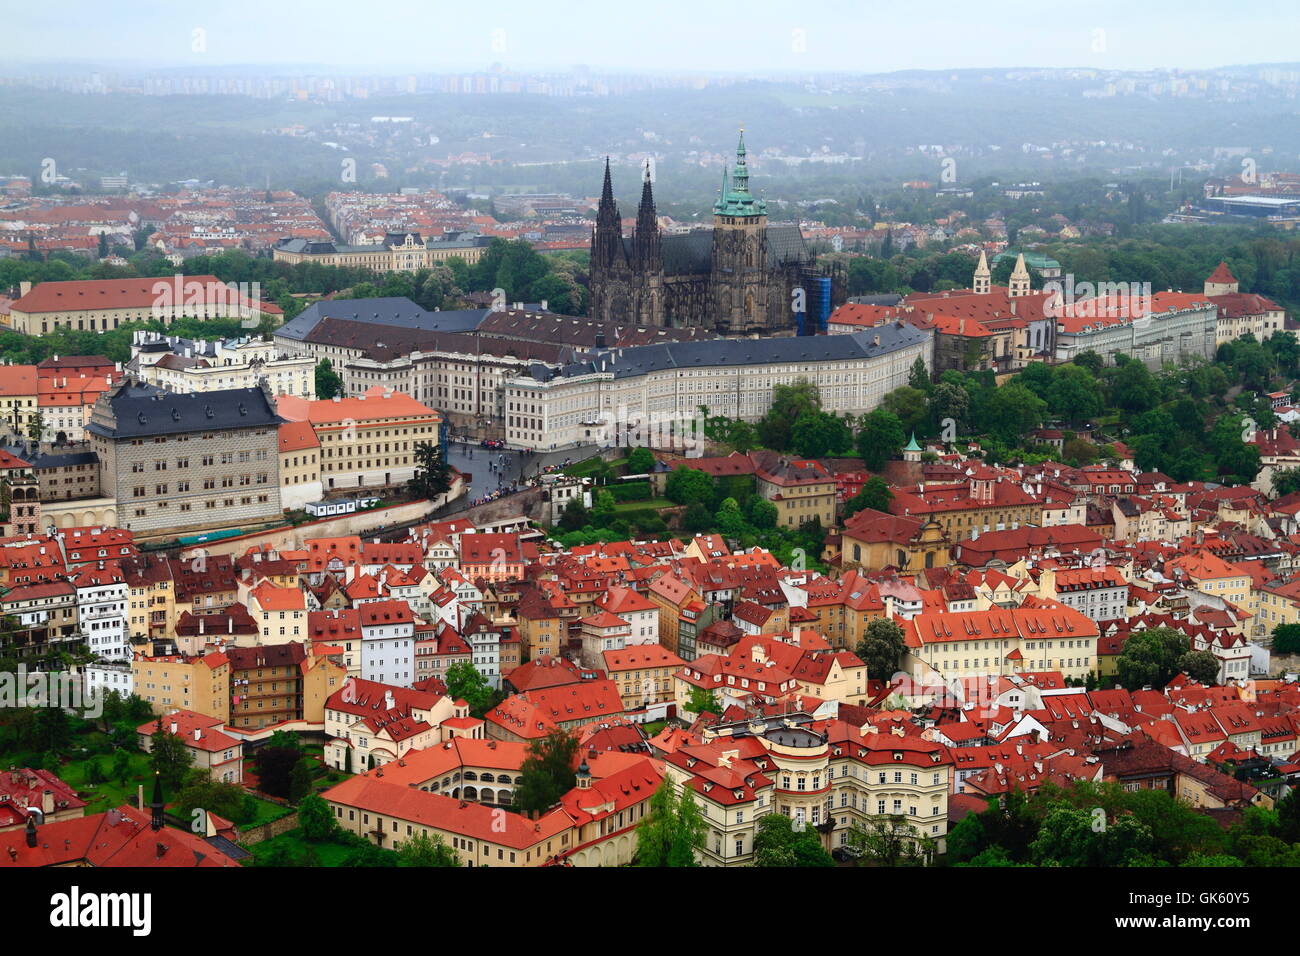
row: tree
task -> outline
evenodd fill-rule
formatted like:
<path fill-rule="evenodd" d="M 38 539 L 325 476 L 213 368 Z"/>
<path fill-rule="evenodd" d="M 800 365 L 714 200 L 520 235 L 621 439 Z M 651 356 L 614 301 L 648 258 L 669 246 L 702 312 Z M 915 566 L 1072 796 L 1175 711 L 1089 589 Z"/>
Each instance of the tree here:
<path fill-rule="evenodd" d="M 595 502 L 590 514 L 591 520 L 594 525 L 601 527 L 606 527 L 616 514 L 617 502 L 612 492 L 602 489 L 597 492 Z"/>
<path fill-rule="evenodd" d="M 193 771 L 177 795 L 175 802 L 175 813 L 184 820 L 193 820 L 193 810 L 199 809 L 239 823 L 245 822 L 246 799 L 248 795 L 242 787 L 233 783 L 213 781 L 204 771 Z"/>
<path fill-rule="evenodd" d="M 647 474 L 653 472 L 655 461 L 653 454 L 648 448 L 638 447 L 629 453 L 627 461 L 627 473 L 631 475 Z"/>
<path fill-rule="evenodd" d="M 714 489 L 713 479 L 705 472 L 680 465 L 668 476 L 665 486 L 665 496 L 678 505 L 705 504 L 711 503 Z"/>
<path fill-rule="evenodd" d="M 35 727 L 35 741 L 38 748 L 47 752 L 63 752 L 69 748 L 72 738 L 72 729 L 68 714 L 61 706 L 49 706 L 57 701 L 48 701 L 47 706 L 36 708 Z"/>
<path fill-rule="evenodd" d="M 418 833 L 403 841 L 397 852 L 397 867 L 459 867 L 461 863 L 459 855 L 439 837 L 432 837 L 423 833 Z"/>
<path fill-rule="evenodd" d="M 938 430 L 941 440 L 950 441 L 967 427 L 970 411 L 970 396 L 966 389 L 960 385 L 950 382 L 941 382 L 933 387 L 930 398 L 930 407 L 931 423 Z M 950 420 L 952 424 L 952 433 L 947 435 L 945 425 Z"/>
<path fill-rule="evenodd" d="M 298 819 L 305 837 L 312 842 L 325 842 L 335 839 L 340 831 L 337 821 L 329 806 L 322 797 L 316 794 L 308 794 L 298 803 Z"/>
<path fill-rule="evenodd" d="M 807 829 L 798 832 L 789 817 L 782 813 L 771 812 L 760 819 L 754 841 L 754 866 L 763 868 L 780 867 L 833 867 L 835 863 L 823 847 L 815 830 Z"/>
<path fill-rule="evenodd" d="M 831 454 L 847 452 L 851 447 L 853 442 L 851 429 L 844 419 L 831 413 L 815 410 L 808 410 L 802 414 L 795 424 L 792 436 L 793 450 L 801 456 L 808 458 L 819 458 Z"/>
<path fill-rule="evenodd" d="M 323 358 L 317 365 L 315 371 L 315 391 L 317 399 L 328 400 L 344 394 L 344 387 L 342 379 L 334 370 L 331 361 L 327 358 Z"/>
<path fill-rule="evenodd" d="M 579 746 L 577 738 L 559 728 L 554 728 L 545 736 L 531 742 L 513 793 L 513 808 L 520 813 L 544 812 L 559 802 L 560 798 L 576 784 L 576 777 L 573 765 Z"/>
<path fill-rule="evenodd" d="M 930 373 L 923 360 L 919 355 L 915 360 L 909 372 L 909 387 L 928 393 L 932 385 Z"/>
<path fill-rule="evenodd" d="M 576 496 L 569 499 L 560 517 L 559 526 L 563 531 L 577 531 L 591 523 L 591 514 L 584 505 L 581 497 Z"/>
<path fill-rule="evenodd" d="M 716 527 L 720 533 L 730 538 L 737 538 L 750 530 L 738 503 L 735 498 L 727 497 L 720 503 L 716 515 Z"/>
<path fill-rule="evenodd" d="M 1064 365 L 1055 369 L 1046 399 L 1053 414 L 1068 421 L 1081 422 L 1101 415 L 1104 410 L 1104 400 L 1100 386 L 1093 374 L 1084 367 L 1077 365 Z"/>
<path fill-rule="evenodd" d="M 132 768 L 130 755 L 126 750 L 118 749 L 115 753 L 112 766 L 111 777 L 120 785 L 125 785 L 130 779 L 132 775 Z"/>
<path fill-rule="evenodd" d="M 1041 425 L 1046 416 L 1047 404 L 1027 387 L 1015 381 L 1002 387 L 996 388 L 986 404 L 985 421 L 980 423 L 993 437 L 1012 447 L 1016 446 L 1027 434 Z"/>
<path fill-rule="evenodd" d="M 1175 665 L 1178 671 L 1203 684 L 1211 685 L 1217 682 L 1219 670 L 1219 661 L 1211 652 L 1203 650 L 1192 650 L 1180 656 Z"/>
<path fill-rule="evenodd" d="M 1162 689 L 1178 672 L 1178 662 L 1189 650 L 1190 642 L 1186 636 L 1168 627 L 1158 627 L 1144 630 L 1130 636 L 1125 642 L 1116 662 L 1117 674 L 1121 684 L 1128 690 L 1136 690 L 1146 686 Z"/>
<path fill-rule="evenodd" d="M 714 519 L 709 510 L 707 505 L 701 502 L 694 502 L 688 508 L 683 518 L 683 524 L 686 530 L 695 533 L 707 533 L 713 530 Z"/>
<path fill-rule="evenodd" d="M 688 787 L 684 787 L 677 804 L 677 808 L 669 848 L 667 866 L 672 867 L 695 867 L 699 865 L 696 858 L 696 852 L 703 847 L 706 827 L 704 819 L 695 798 L 694 792 Z"/>
<path fill-rule="evenodd" d="M 312 780 L 311 763 L 307 758 L 301 758 L 294 764 L 290 774 L 288 793 L 288 798 L 291 803 L 297 804 L 310 793 Z"/>
<path fill-rule="evenodd" d="M 845 503 L 842 516 L 845 521 L 853 515 L 865 509 L 869 509 L 882 512 L 888 512 L 889 503 L 893 500 L 893 494 L 888 485 L 880 476 L 872 476 L 863 484 L 858 493 Z"/>
<path fill-rule="evenodd" d="M 464 700 L 469 704 L 472 716 L 480 717 L 494 704 L 496 693 L 487 680 L 470 661 L 458 661 L 447 668 L 445 680 L 448 695 L 453 700 Z"/>
<path fill-rule="evenodd" d="M 33 441 L 39 443 L 45 434 L 46 428 L 43 417 L 39 412 L 29 418 L 26 432 L 28 437 Z"/>
<path fill-rule="evenodd" d="M 775 528 L 779 513 L 777 507 L 770 501 L 758 495 L 754 495 L 747 506 L 747 512 L 750 523 L 757 529 L 768 529 Z"/>
<path fill-rule="evenodd" d="M 877 680 L 888 681 L 897 672 L 906 647 L 902 628 L 891 618 L 875 618 L 868 623 L 864 636 L 859 642 L 856 649 L 857 656 L 867 664 L 867 674 Z"/>
<path fill-rule="evenodd" d="M 789 451 L 792 447 L 793 431 L 795 424 L 806 411 L 821 411 L 819 391 L 816 385 L 802 378 L 791 384 L 779 384 L 773 387 L 772 400 L 768 410 L 759 422 L 757 428 L 758 438 L 765 447 L 778 451 Z"/>
<path fill-rule="evenodd" d="M 901 424 L 904 434 L 909 434 L 925 430 L 929 413 L 927 393 L 910 386 L 902 386 L 886 394 L 881 401 L 880 409 L 893 414 Z"/>
<path fill-rule="evenodd" d="M 704 847 L 705 823 L 691 791 L 686 788 L 679 800 L 671 776 L 666 776 L 650 800 L 649 813 L 637 824 L 637 842 L 636 865 L 640 867 L 689 867 L 698 866 L 694 853 Z"/>
<path fill-rule="evenodd" d="M 927 866 L 933 856 L 932 843 L 913 826 L 907 822 L 907 818 L 900 814 L 872 818 L 865 827 L 855 824 L 848 833 L 848 845 L 858 850 L 863 858 L 882 866 Z"/>
<path fill-rule="evenodd" d="M 1123 815 L 1101 827 L 1094 826 L 1094 814 L 1085 808 L 1057 806 L 1048 811 L 1030 848 L 1031 861 L 1039 865 L 1053 865 L 1077 867 L 1113 867 L 1134 865 L 1150 854 L 1153 842 L 1150 829 L 1130 815 Z"/>
<path fill-rule="evenodd" d="M 420 442 L 415 445 L 414 454 L 416 470 L 408 485 L 415 496 L 422 498 L 435 498 L 448 492 L 451 486 L 450 468 L 443 459 L 440 445 L 429 442 Z"/>
<path fill-rule="evenodd" d="M 1280 654 L 1300 654 L 1300 624 L 1282 624 L 1275 627 L 1273 631 L 1273 650 Z"/>
<path fill-rule="evenodd" d="M 882 408 L 878 408 L 864 417 L 857 441 L 857 448 L 868 469 L 874 471 L 880 471 L 888 461 L 896 457 L 906 441 L 903 425 L 898 416 Z"/>
<path fill-rule="evenodd" d="M 712 690 L 700 687 L 692 687 L 687 700 L 685 708 L 689 713 L 698 715 L 704 713 L 720 714 L 721 706 Z"/>
<path fill-rule="evenodd" d="M 151 769 L 161 775 L 163 784 L 168 790 L 175 791 L 179 788 L 193 760 L 193 755 L 180 736 L 171 734 L 163 727 L 163 720 L 159 716 L 155 731 L 151 737 Z"/>
<path fill-rule="evenodd" d="M 1274 497 L 1284 497 L 1300 490 L 1300 466 L 1286 469 L 1277 469 L 1272 472 L 1272 484 Z"/>
<path fill-rule="evenodd" d="M 254 769 L 259 781 L 259 789 L 273 796 L 292 800 L 295 770 L 301 762 L 302 758 L 301 750 L 296 746 L 284 746 L 269 742 L 254 753 Z"/>

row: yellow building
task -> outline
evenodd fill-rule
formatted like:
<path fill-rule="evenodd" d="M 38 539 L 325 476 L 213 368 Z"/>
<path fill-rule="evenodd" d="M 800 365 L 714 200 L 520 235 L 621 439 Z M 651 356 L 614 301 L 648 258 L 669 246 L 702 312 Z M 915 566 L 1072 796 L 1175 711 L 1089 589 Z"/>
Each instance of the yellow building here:
<path fill-rule="evenodd" d="M 320 442 L 309 422 L 286 422 L 278 427 L 278 443 L 282 507 L 286 510 L 302 509 L 306 504 L 320 500 L 324 497 L 321 479 Z"/>
<path fill-rule="evenodd" d="M 230 718 L 230 686 L 231 664 L 225 653 L 211 653 L 201 656 L 187 657 L 182 655 L 150 657 L 137 654 L 131 664 L 134 693 L 149 703 L 154 714 L 163 715 L 177 709 L 191 711 L 227 724 Z"/>
<path fill-rule="evenodd" d="M 1066 607 L 1018 608 L 961 612 L 927 612 L 902 622 L 907 649 L 902 667 L 919 689 L 933 687 L 936 680 L 946 681 L 973 676 L 1008 675 L 1022 672 L 1059 671 L 1064 677 L 1085 680 L 1098 665 L 1097 650 L 1099 631 L 1097 624 L 1076 609 Z"/>
<path fill-rule="evenodd" d="M 272 250 L 273 261 L 293 264 L 308 262 L 324 265 L 369 269 L 377 273 L 398 272 L 412 272 L 457 258 L 471 265 L 478 261 L 486 248 L 486 243 L 480 243 L 477 238 L 455 239 L 423 239 L 419 233 L 388 233 L 381 243 L 362 245 L 346 245 L 329 241 L 302 239 L 288 239 L 276 244 Z"/>
<path fill-rule="evenodd" d="M 16 331 L 31 335 L 42 335 L 59 328 L 87 331 L 110 331 L 126 323 L 156 320 L 169 324 L 180 318 L 247 318 L 255 327 L 264 315 L 277 319 L 282 319 L 282 312 L 276 305 L 262 302 L 255 284 L 237 288 L 229 286 L 213 275 L 177 276 L 168 277 L 40 282 L 34 288 L 27 281 L 21 284 L 21 296 L 11 306 L 8 325 Z"/>
<path fill-rule="evenodd" d="M 609 678 L 618 686 L 624 711 L 635 711 L 652 704 L 665 703 L 674 700 L 674 672 L 685 663 L 677 654 L 660 644 L 631 645 L 619 650 L 606 650 L 602 652 L 603 664 Z"/>
<path fill-rule="evenodd" d="M 1253 613 L 1255 602 L 1253 598 L 1252 577 L 1248 572 L 1224 560 L 1211 552 L 1202 550 L 1170 560 L 1165 564 L 1165 574 L 1175 580 L 1190 584 L 1203 594 L 1231 603 L 1242 611 Z M 1235 631 L 1240 634 L 1240 624 Z"/>
<path fill-rule="evenodd" d="M 751 456 L 755 461 L 756 490 L 760 495 L 774 504 L 777 509 L 777 528 L 796 528 L 815 518 L 827 529 L 836 522 L 837 484 L 833 475 L 818 461 L 787 458 L 771 452 L 757 452 Z"/>
<path fill-rule="evenodd" d="M 933 519 L 890 514 L 865 508 L 846 520 L 842 534 L 841 561 L 842 567 L 876 570 L 891 566 L 901 573 L 912 573 L 926 568 L 945 567 L 950 564 L 950 541 L 941 524 Z"/>
<path fill-rule="evenodd" d="M 439 413 L 405 394 L 375 387 L 360 396 L 310 401 L 288 396 L 278 399 L 278 412 L 289 421 L 310 423 L 320 443 L 320 479 L 325 490 L 401 485 L 413 477 L 417 467 L 416 446 L 422 443 L 438 444 L 441 418 Z"/>
<path fill-rule="evenodd" d="M 11 430 L 24 438 L 28 437 L 28 426 L 39 417 L 38 375 L 36 365 L 9 365 L 0 367 L 0 420 Z"/>

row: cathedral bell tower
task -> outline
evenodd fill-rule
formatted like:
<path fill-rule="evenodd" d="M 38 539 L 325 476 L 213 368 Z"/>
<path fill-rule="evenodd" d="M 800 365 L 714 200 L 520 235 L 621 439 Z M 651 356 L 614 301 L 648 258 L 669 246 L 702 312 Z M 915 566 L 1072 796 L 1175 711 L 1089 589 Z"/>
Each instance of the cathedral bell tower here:
<path fill-rule="evenodd" d="M 767 213 L 765 201 L 751 196 L 742 127 L 737 150 L 736 162 L 729 179 L 724 171 L 722 194 L 715 204 L 711 272 L 711 284 L 716 327 L 721 334 L 743 334 L 767 329 L 768 287 Z"/>
<path fill-rule="evenodd" d="M 1014 269 L 1009 279 L 1008 288 L 1008 297 L 1018 297 L 1028 295 L 1031 291 L 1031 279 L 1024 260 L 1024 256 L 1021 252 L 1017 258 Z"/>
<path fill-rule="evenodd" d="M 610 166 L 608 156 L 606 160 L 602 193 L 597 209 L 596 226 L 592 235 L 590 262 L 590 291 L 589 315 L 596 321 L 615 321 L 615 313 L 620 311 L 619 303 L 614 302 L 617 279 L 625 277 L 628 271 L 626 255 L 624 251 L 621 220 L 617 204 L 613 196 Z"/>
<path fill-rule="evenodd" d="M 664 299 L 664 272 L 660 232 L 653 195 L 650 166 L 648 162 L 643 177 L 643 187 L 632 244 L 632 269 L 634 280 L 632 292 L 635 320 L 638 325 L 665 326 Z"/>
<path fill-rule="evenodd" d="M 972 291 L 977 294 L 988 294 L 991 290 L 991 272 L 988 265 L 985 252 L 981 250 L 978 264 L 974 273 Z"/>

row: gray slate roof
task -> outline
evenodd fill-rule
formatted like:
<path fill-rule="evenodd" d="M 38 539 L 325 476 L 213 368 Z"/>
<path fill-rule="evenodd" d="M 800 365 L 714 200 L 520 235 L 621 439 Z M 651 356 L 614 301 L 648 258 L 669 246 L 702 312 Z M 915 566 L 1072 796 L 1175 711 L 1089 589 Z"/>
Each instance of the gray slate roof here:
<path fill-rule="evenodd" d="M 475 330 L 490 310 L 481 309 L 429 312 L 405 297 L 386 297 L 380 298 L 337 300 L 325 300 L 315 303 L 274 333 L 297 341 L 306 341 L 319 322 L 325 318 L 336 318 L 385 326 L 432 331 L 461 332 Z"/>
<path fill-rule="evenodd" d="M 125 439 L 166 434 L 259 427 L 274 427 L 284 422 L 261 388 L 222 389 L 198 393 L 169 392 L 149 385 L 128 382 L 109 397 L 117 427 L 110 429 L 92 420 L 86 427 L 87 431 L 112 439 Z"/>
<path fill-rule="evenodd" d="M 909 325 L 889 324 L 847 335 L 746 339 L 722 339 L 709 341 L 664 343 L 588 354 L 584 361 L 567 365 L 556 374 L 536 364 L 530 370 L 531 377 L 545 382 L 556 376 L 572 377 L 600 372 L 612 372 L 616 379 L 672 368 L 700 368 L 849 360 L 883 355 L 924 341 L 930 333 Z M 874 345 L 874 336 L 879 336 L 880 344 Z"/>

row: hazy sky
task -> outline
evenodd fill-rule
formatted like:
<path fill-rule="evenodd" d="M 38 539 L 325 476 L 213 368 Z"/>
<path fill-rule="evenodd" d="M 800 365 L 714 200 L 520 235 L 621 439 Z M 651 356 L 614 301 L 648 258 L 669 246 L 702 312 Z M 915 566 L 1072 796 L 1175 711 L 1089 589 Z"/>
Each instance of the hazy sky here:
<path fill-rule="evenodd" d="M 1295 61 L 1300 9 L 1295 0 L 1094 0 L 986 0 L 960 3 L 889 0 L 638 0 L 623 2 L 508 0 L 376 0 L 224 0 L 202 5 L 174 0 L 66 0 L 57 4 L 11 3 L 5 14 L 6 56 L 23 61 L 87 61 L 164 66 L 307 64 L 401 72 L 482 68 L 496 61 L 513 68 L 568 68 L 579 63 L 602 69 L 883 72 L 906 69 L 1030 66 L 1071 66 L 1132 69 L 1155 67 L 1200 68 L 1247 63 Z"/>

